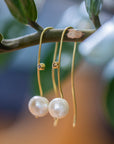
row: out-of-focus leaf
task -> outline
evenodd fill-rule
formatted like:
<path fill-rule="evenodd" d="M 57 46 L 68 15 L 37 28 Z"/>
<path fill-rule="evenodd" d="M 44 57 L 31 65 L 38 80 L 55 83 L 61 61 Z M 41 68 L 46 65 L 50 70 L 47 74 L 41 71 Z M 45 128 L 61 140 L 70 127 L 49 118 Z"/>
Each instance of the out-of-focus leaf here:
<path fill-rule="evenodd" d="M 70 7 L 64 12 L 60 21 L 57 26 L 57 28 L 64 28 L 69 26 L 69 25 L 77 29 L 94 29 L 94 25 L 93 24 L 89 18 L 88 14 L 86 9 L 85 2 L 82 2 L 80 6 L 80 8 L 78 5 L 74 5 Z"/>
<path fill-rule="evenodd" d="M 110 20 L 103 25 L 93 34 L 85 40 L 80 44 L 79 50 L 82 56 L 83 56 L 87 59 L 86 60 L 97 65 L 103 65 L 110 61 L 114 56 L 114 18 Z"/>
<path fill-rule="evenodd" d="M 49 53 L 45 54 L 45 58 L 41 58 L 41 62 L 45 63 L 46 67 L 47 68 L 43 71 L 41 71 L 41 80 L 42 86 L 44 93 L 49 91 L 53 88 L 52 81 L 51 71 L 52 69 L 52 63 L 54 51 L 54 48 L 55 44 L 52 44 L 52 45 L 48 47 L 50 48 L 46 47 L 47 50 L 48 48 L 48 52 Z M 65 79 L 71 71 L 72 54 L 73 52 L 73 45 L 74 43 L 69 42 L 71 43 L 64 42 L 66 43 L 63 43 L 62 53 L 61 60 L 61 68 L 60 70 L 61 80 Z M 33 95 L 39 94 L 39 91 L 37 79 L 37 73 L 38 72 L 34 71 L 32 79 L 32 91 Z M 78 52 L 78 49 L 76 55 L 75 59 L 75 63 L 77 66 L 81 58 Z M 55 69 L 55 77 L 56 83 L 57 81 L 57 75 L 56 71 L 57 72 Z"/>
<path fill-rule="evenodd" d="M 10 11 L 14 17 L 22 23 L 27 24 L 29 24 L 30 20 L 31 21 L 33 22 L 36 21 L 37 17 L 37 10 L 35 5 L 34 0 L 5 0 L 6 3 Z"/>
<path fill-rule="evenodd" d="M 26 29 L 27 30 L 25 26 L 14 19 L 15 20 L 8 19 L 4 22 L 6 23 L 3 28 L 2 31 L 3 35 L 5 39 L 8 39 L 11 38 L 9 39 L 21 36 L 25 33 Z"/>
<path fill-rule="evenodd" d="M 6 20 L 5 23 L 6 23 L 1 30 L 4 37 L 4 38 L 8 39 L 6 38 L 13 38 L 19 36 L 20 36 L 24 33 L 26 29 L 25 26 L 18 22 L 19 21 L 13 20 Z M 13 54 L 17 52 L 15 52 L 10 53 L 0 54 L 0 66 L 2 67 L 3 65 L 3 67 L 10 63 L 10 62 L 15 56 L 15 54 Z"/>
<path fill-rule="evenodd" d="M 103 78 L 107 81 L 109 81 L 113 79 L 114 75 L 114 58 L 112 58 L 106 65 L 104 68 L 103 73 Z"/>
<path fill-rule="evenodd" d="M 0 34 L 0 42 L 1 42 L 3 38 L 2 34 Z"/>
<path fill-rule="evenodd" d="M 11 53 L 7 53 L 3 54 L 0 54 L 0 67 L 3 66 L 5 65 L 3 64 L 9 63 L 9 60 L 12 55 Z"/>
<path fill-rule="evenodd" d="M 102 0 L 85 0 L 86 8 L 88 13 L 91 19 L 93 16 L 98 16 L 99 12 L 101 11 L 102 5 L 103 4 Z"/>
<path fill-rule="evenodd" d="M 113 129 L 114 127 L 114 78 L 113 78 L 110 83 L 108 89 L 107 93 L 106 104 L 109 118 L 111 125 L 112 123 Z"/>

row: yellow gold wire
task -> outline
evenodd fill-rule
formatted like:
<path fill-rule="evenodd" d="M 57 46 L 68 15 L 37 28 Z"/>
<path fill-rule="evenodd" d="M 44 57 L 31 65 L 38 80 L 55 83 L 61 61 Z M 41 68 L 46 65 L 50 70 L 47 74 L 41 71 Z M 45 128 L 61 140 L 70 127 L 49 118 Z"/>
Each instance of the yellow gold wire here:
<path fill-rule="evenodd" d="M 71 87 L 72 91 L 73 103 L 74 114 L 73 115 L 73 127 L 75 127 L 76 123 L 77 107 L 76 98 L 75 94 L 74 81 L 74 68 L 75 58 L 76 48 L 76 44 L 78 43 L 74 42 L 74 46 L 73 53 L 72 61 L 71 74 Z"/>
<path fill-rule="evenodd" d="M 56 86 L 55 77 L 55 68 L 53 66 L 54 62 L 55 64 L 56 59 L 58 46 L 58 42 L 56 42 L 55 47 L 53 59 L 52 68 L 52 79 L 54 91 L 57 97 L 58 97 L 57 84 Z M 58 118 L 55 118 L 54 121 L 53 126 L 56 127 L 58 123 Z M 57 69 L 58 69 L 58 68 L 57 67 Z"/>
<path fill-rule="evenodd" d="M 40 65 L 40 61 L 41 49 L 42 41 L 44 33 L 49 29 L 52 29 L 52 27 L 46 27 L 42 32 L 40 37 L 39 48 L 38 56 L 37 65 L 39 66 Z M 41 84 L 40 75 L 40 71 L 38 67 L 37 68 L 37 75 L 39 88 L 40 94 L 40 96 L 43 96 L 43 92 Z"/>
<path fill-rule="evenodd" d="M 58 42 L 56 42 L 55 47 L 54 56 L 53 57 L 52 70 L 52 79 L 54 91 L 57 97 L 58 97 L 57 86 L 55 80 L 55 69 L 53 67 L 54 62 L 55 63 L 57 52 L 58 46 Z"/>
<path fill-rule="evenodd" d="M 59 119 L 57 118 L 55 118 L 54 121 L 53 126 L 56 127 L 58 123 Z"/>
<path fill-rule="evenodd" d="M 60 81 L 60 66 L 61 56 L 62 48 L 63 40 L 65 33 L 68 29 L 73 28 L 71 27 L 67 27 L 67 29 L 66 27 L 62 33 L 60 44 L 59 54 L 58 65 L 59 63 L 58 70 L 58 86 L 61 98 L 63 98 L 63 94 Z"/>
<path fill-rule="evenodd" d="M 61 86 L 60 77 L 60 65 L 61 57 L 62 47 L 64 35 L 67 29 L 68 30 L 69 28 L 73 28 L 71 27 L 67 27 L 67 28 L 66 27 L 62 33 L 60 44 L 59 54 L 58 63 L 58 68 L 57 66 L 58 72 L 58 86 L 61 99 L 62 97 L 63 99 L 63 94 Z M 58 94 L 57 92 L 57 88 L 54 78 L 54 69 L 52 72 L 53 82 L 54 90 L 55 88 L 55 93 Z M 56 43 L 54 55 L 53 60 L 53 64 L 55 61 L 57 53 L 58 43 Z M 55 117 L 54 124 L 52 124 L 56 127 L 58 123 L 58 120 L 60 119 L 56 118 Z"/>

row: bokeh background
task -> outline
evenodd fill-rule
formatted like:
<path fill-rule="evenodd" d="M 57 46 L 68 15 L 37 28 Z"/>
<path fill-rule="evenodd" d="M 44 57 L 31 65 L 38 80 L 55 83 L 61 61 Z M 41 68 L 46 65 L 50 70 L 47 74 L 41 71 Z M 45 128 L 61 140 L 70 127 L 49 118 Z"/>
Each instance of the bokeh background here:
<path fill-rule="evenodd" d="M 28 102 L 30 98 L 34 95 L 39 94 L 37 82 L 36 72 L 38 45 L 10 53 L 0 54 L 0 144 L 31 144 L 35 144 L 39 143 L 42 144 L 46 143 L 55 144 L 76 144 L 114 144 L 114 75 L 114 55 L 109 57 L 108 61 L 105 61 L 107 54 L 103 53 L 105 55 L 104 59 L 104 63 L 101 65 L 97 63 L 93 62 L 93 58 L 91 61 L 91 55 L 89 61 L 88 59 L 89 55 L 86 57 L 84 59 L 77 49 L 75 64 L 76 64 L 75 75 L 75 85 L 78 109 L 77 110 L 77 124 L 75 128 L 72 128 L 72 114 L 73 116 L 72 103 L 71 89 L 70 80 L 70 71 L 72 56 L 73 47 L 73 43 L 64 43 L 63 45 L 61 67 L 61 72 L 62 86 L 65 98 L 67 99 L 70 105 L 70 111 L 68 116 L 62 120 L 59 121 L 57 128 L 53 128 L 53 119 L 48 115 L 43 118 L 36 119 L 29 113 L 28 108 Z M 67 26 L 72 26 L 78 29 L 94 29 L 94 26 L 90 20 L 86 11 L 85 4 L 83 1 L 73 0 L 35 0 L 37 6 L 38 12 L 38 23 L 44 27 L 51 26 L 58 28 L 64 28 Z M 32 28 L 25 26 L 21 24 L 13 18 L 8 9 L 4 1 L 5 0 L 0 0 L 0 31 L 6 39 L 18 37 L 30 33 L 35 32 Z M 41 77 L 44 93 L 45 91 L 45 96 L 51 99 L 55 96 L 52 88 L 51 71 L 51 66 L 54 48 L 54 43 L 49 44 L 43 44 L 42 47 L 41 61 L 45 63 L 47 67 L 45 71 L 41 73 Z M 100 14 L 100 19 L 102 24 L 108 21 L 113 17 L 114 13 L 114 4 L 113 0 L 104 1 L 102 12 Z M 114 54 L 114 49 L 109 50 Z M 114 38 L 114 34 L 109 36 Z M 105 51 L 106 47 L 104 47 L 103 52 Z M 112 22 L 114 26 L 114 22 L 112 21 Z"/>

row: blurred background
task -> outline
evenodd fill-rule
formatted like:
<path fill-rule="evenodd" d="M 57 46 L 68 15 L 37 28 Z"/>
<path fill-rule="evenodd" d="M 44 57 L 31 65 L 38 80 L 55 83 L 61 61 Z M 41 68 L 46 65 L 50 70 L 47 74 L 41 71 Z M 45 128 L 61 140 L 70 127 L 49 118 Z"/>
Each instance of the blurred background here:
<path fill-rule="evenodd" d="M 57 128 L 53 128 L 53 119 L 48 115 L 43 118 L 36 119 L 28 112 L 28 102 L 31 97 L 39 94 L 37 82 L 36 68 L 37 62 L 38 45 L 10 53 L 0 54 L 0 144 L 29 144 L 38 143 L 45 144 L 43 143 L 58 144 L 84 144 L 114 144 L 114 41 L 114 0 L 104 0 L 103 8 L 100 14 L 100 19 L 103 26 L 101 30 L 96 32 L 93 37 L 88 38 L 86 41 L 77 46 L 78 47 L 75 60 L 75 85 L 77 101 L 77 124 L 75 128 L 72 128 L 73 111 L 72 104 L 72 100 L 70 80 L 70 72 L 73 48 L 73 43 L 64 43 L 63 45 L 61 63 L 61 75 L 63 92 L 70 105 L 70 111 L 68 116 L 62 120 L 59 121 Z M 94 29 L 94 25 L 90 20 L 85 7 L 85 3 L 80 0 L 35 0 L 38 11 L 38 22 L 42 27 L 52 26 L 56 28 L 64 28 L 67 26 L 72 26 L 77 29 Z M 32 28 L 25 26 L 14 19 L 10 13 L 4 1 L 5 0 L 0 0 L 0 33 L 7 39 L 18 37 L 30 33 L 35 32 Z M 41 79 L 44 92 L 46 97 L 50 99 L 54 98 L 54 93 L 52 87 L 51 72 L 51 68 L 54 49 L 54 43 L 49 44 L 43 44 L 42 46 L 41 61 L 46 64 L 46 70 L 41 73 Z M 85 42 L 90 43 L 89 53 Z M 95 45 L 90 42 L 95 38 Z M 110 27 L 111 31 L 107 28 Z"/>

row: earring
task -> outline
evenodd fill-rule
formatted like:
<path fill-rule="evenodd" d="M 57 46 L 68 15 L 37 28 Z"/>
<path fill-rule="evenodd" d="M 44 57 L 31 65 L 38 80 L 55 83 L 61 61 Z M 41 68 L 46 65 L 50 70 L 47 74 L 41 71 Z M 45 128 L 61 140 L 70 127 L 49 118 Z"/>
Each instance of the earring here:
<path fill-rule="evenodd" d="M 56 62 L 56 58 L 58 46 L 58 42 L 56 42 L 55 47 L 53 59 L 52 66 L 52 78 L 53 88 L 56 96 L 58 97 L 57 84 L 56 86 L 55 77 L 55 69 L 58 69 L 58 62 Z"/>
<path fill-rule="evenodd" d="M 57 84 L 56 86 L 55 77 L 55 69 L 58 69 L 58 62 L 56 62 L 56 58 L 58 46 L 58 42 L 56 42 L 55 47 L 53 59 L 52 66 L 52 78 L 53 88 L 56 96 L 58 97 Z M 56 127 L 58 123 L 58 118 L 54 118 L 54 121 L 53 126 Z"/>
<path fill-rule="evenodd" d="M 55 67 L 58 71 L 58 85 L 60 96 L 60 98 L 54 98 L 49 104 L 49 112 L 51 116 L 55 118 L 55 121 L 59 121 L 57 120 L 63 118 L 68 114 L 69 110 L 69 105 L 67 101 L 63 98 L 63 94 L 60 81 L 60 66 L 61 56 L 62 46 L 64 35 L 67 29 L 68 31 L 69 28 L 73 28 L 71 27 L 67 27 L 67 28 L 66 27 L 62 33 L 61 39 L 60 43 L 59 56 L 58 62 L 55 62 L 55 60 L 57 48 L 55 48 L 55 51 L 53 65 L 53 69 L 55 69 Z M 56 92 L 56 88 L 54 83 L 53 85 L 54 85 L 55 92 Z M 54 73 L 53 76 L 54 78 Z"/>
<path fill-rule="evenodd" d="M 33 114 L 37 119 L 37 117 L 41 117 L 45 116 L 48 112 L 48 108 L 49 102 L 47 99 L 48 98 L 43 97 L 43 92 L 40 79 L 40 71 L 45 70 L 45 65 L 44 63 L 40 63 L 41 48 L 43 36 L 46 31 L 50 29 L 52 29 L 52 27 L 49 27 L 45 28 L 42 32 L 40 37 L 39 50 L 38 54 L 37 67 L 37 75 L 39 88 L 40 94 L 40 96 L 35 96 L 31 98 L 28 104 L 28 108 L 32 115 Z"/>
<path fill-rule="evenodd" d="M 74 41 L 74 45 L 73 54 L 72 61 L 71 74 L 71 87 L 72 91 L 73 105 L 74 112 L 73 119 L 73 127 L 75 127 L 76 123 L 77 107 L 76 98 L 75 94 L 74 83 L 74 67 L 75 59 L 76 47 L 77 43 L 75 42 Z"/>

